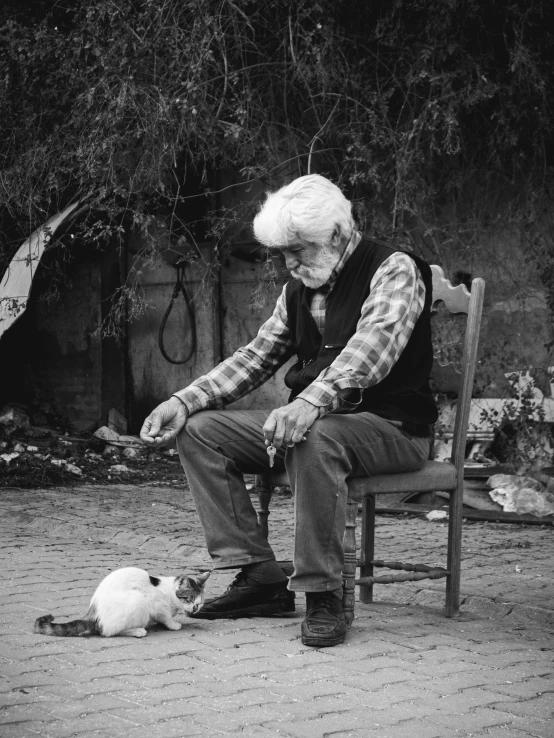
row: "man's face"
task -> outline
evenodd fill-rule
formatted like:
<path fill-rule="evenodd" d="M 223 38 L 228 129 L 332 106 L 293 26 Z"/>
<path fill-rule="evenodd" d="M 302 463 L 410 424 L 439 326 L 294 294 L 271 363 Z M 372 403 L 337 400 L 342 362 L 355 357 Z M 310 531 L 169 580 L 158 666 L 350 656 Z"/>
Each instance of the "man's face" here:
<path fill-rule="evenodd" d="M 315 243 L 299 241 L 273 250 L 284 255 L 286 266 L 293 278 L 299 279 L 308 287 L 314 289 L 323 286 L 329 279 L 340 258 L 340 252 L 331 244 L 321 246 Z"/>

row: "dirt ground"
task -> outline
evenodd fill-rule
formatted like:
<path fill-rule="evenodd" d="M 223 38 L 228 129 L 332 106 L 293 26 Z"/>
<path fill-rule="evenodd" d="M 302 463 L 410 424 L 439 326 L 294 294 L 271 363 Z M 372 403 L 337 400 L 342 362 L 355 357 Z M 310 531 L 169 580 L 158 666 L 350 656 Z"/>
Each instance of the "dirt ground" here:
<path fill-rule="evenodd" d="M 58 486 L 78 486 L 84 484 L 129 483 L 158 483 L 169 485 L 183 483 L 183 472 L 175 449 L 152 450 L 137 448 L 131 445 L 110 445 L 90 434 L 76 435 L 55 430 L 26 428 L 0 438 L 0 487 L 39 488 Z"/>

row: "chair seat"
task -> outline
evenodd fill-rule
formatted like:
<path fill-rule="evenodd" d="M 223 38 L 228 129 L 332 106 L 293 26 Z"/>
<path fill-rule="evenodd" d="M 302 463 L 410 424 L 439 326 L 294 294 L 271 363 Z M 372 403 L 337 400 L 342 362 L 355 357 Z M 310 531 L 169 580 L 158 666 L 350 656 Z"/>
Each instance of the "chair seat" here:
<path fill-rule="evenodd" d="M 353 478 L 348 481 L 349 495 L 352 499 L 359 500 L 368 495 L 404 492 L 437 491 L 447 491 L 456 489 L 456 468 L 449 462 L 427 461 L 420 471 L 395 474 L 383 474 L 366 477 Z M 273 486 L 287 486 L 289 483 L 287 474 L 283 471 L 263 475 Z"/>
<path fill-rule="evenodd" d="M 420 471 L 395 474 L 381 474 L 368 477 L 352 478 L 349 482 L 349 496 L 358 501 L 371 494 L 381 494 L 405 492 L 443 491 L 456 490 L 456 468 L 449 462 L 427 461 Z"/>

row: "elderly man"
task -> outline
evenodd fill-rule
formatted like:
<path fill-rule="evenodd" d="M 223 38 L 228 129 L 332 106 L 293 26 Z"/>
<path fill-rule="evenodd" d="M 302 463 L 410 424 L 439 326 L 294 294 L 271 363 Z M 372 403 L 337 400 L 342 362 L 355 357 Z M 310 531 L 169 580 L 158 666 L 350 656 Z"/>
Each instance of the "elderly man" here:
<path fill-rule="evenodd" d="M 432 362 L 430 325 L 431 277 L 430 267 L 418 257 L 365 239 L 355 228 L 350 203 L 333 183 L 318 175 L 307 175 L 268 195 L 253 223 L 255 237 L 273 253 L 282 253 L 292 276 L 282 290 L 271 317 L 262 326 L 253 341 L 155 409 L 145 421 L 140 437 L 149 444 L 163 444 L 175 438 L 215 569 L 241 568 L 226 594 L 206 602 L 194 617 L 207 619 L 287 615 L 295 610 L 295 591 L 306 592 L 306 616 L 302 624 L 302 643 L 312 646 L 332 646 L 344 641 L 347 628 L 342 607 L 343 536 L 345 527 L 348 478 L 420 469 L 429 454 L 430 426 L 436 419 L 436 408 L 427 382 Z M 289 580 L 276 562 L 271 547 L 262 534 L 242 476 L 269 466 L 268 449 L 274 456 L 275 469 L 286 467 L 295 501 L 294 571 Z M 259 386 L 293 355 L 298 359 L 284 377 L 291 392 L 288 404 L 271 412 L 221 409 Z"/>

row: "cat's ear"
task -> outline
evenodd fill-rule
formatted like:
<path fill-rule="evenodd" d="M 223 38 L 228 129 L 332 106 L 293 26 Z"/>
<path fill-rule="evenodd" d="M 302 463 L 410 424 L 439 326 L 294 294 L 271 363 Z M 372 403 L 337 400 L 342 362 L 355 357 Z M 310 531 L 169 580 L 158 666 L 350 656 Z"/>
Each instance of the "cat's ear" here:
<path fill-rule="evenodd" d="M 189 586 L 189 581 L 188 583 L 189 576 L 186 574 L 181 574 L 180 576 L 176 577 L 176 588 L 179 589 L 184 586 Z"/>
<path fill-rule="evenodd" d="M 211 573 L 211 571 L 207 571 L 202 574 L 194 576 L 197 582 L 200 586 L 203 586 L 209 577 Z"/>
<path fill-rule="evenodd" d="M 198 587 L 202 587 L 210 575 L 212 571 L 207 571 L 202 574 L 196 575 L 186 574 L 182 574 L 177 580 L 177 585 L 179 589 L 182 586 L 186 586 L 190 587 L 194 585 Z"/>

